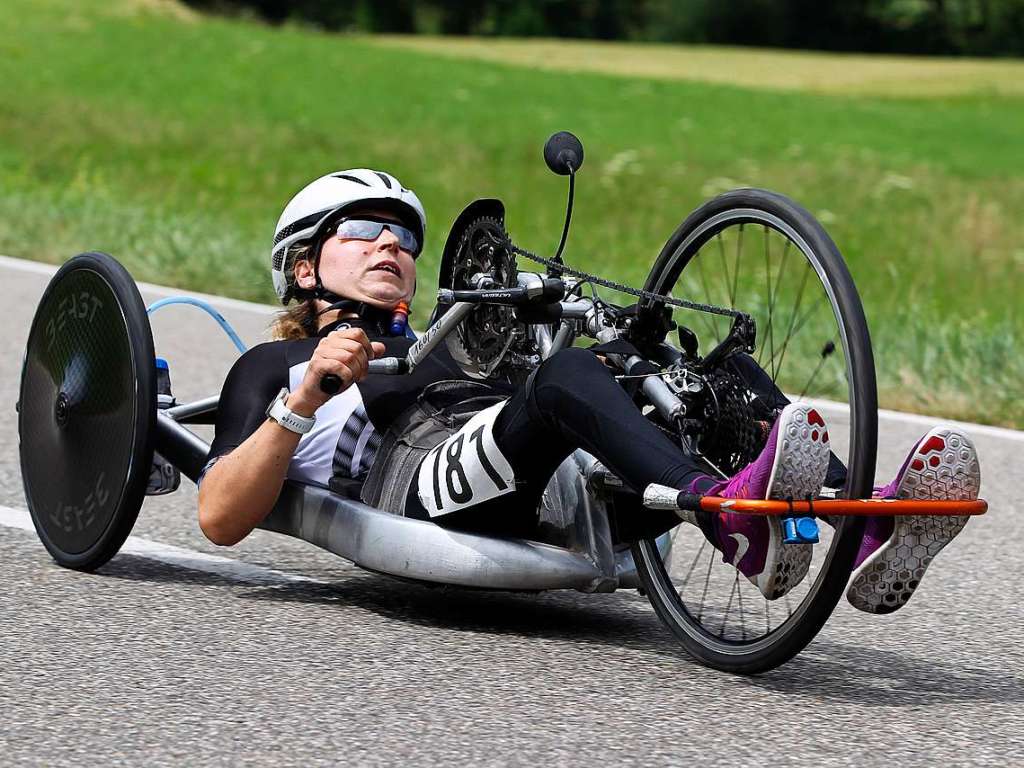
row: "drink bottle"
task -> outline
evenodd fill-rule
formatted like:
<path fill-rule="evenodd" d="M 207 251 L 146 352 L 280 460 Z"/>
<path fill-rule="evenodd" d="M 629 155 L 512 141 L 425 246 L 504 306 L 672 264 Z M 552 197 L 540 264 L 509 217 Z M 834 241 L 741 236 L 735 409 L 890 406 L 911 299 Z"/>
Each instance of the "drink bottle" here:
<path fill-rule="evenodd" d="M 408 325 L 408 318 L 410 310 L 408 302 L 400 301 L 394 308 L 389 329 L 392 336 L 405 336 Z"/>
<path fill-rule="evenodd" d="M 177 467 L 167 461 L 159 453 L 154 453 L 150 476 L 147 486 L 146 495 L 162 495 L 172 492 L 180 486 L 180 472 Z M 167 361 L 162 358 L 155 358 L 157 393 L 157 408 L 163 410 L 174 406 L 176 402 L 171 390 L 169 367 Z"/>

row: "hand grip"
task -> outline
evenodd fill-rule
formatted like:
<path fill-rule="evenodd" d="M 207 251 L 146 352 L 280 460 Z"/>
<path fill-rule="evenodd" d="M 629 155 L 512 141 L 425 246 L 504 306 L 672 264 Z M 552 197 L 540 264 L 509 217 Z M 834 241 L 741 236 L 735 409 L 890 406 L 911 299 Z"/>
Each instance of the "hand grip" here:
<path fill-rule="evenodd" d="M 374 374 L 397 375 L 408 373 L 410 369 L 409 363 L 405 358 L 389 357 L 384 357 L 368 361 L 368 373 Z M 325 374 L 320 381 L 320 391 L 333 396 L 341 390 L 343 383 L 340 377 L 334 374 Z"/>
<path fill-rule="evenodd" d="M 338 393 L 341 389 L 343 384 L 342 380 L 338 375 L 332 374 L 325 374 L 320 381 L 320 388 L 322 392 L 332 396 Z"/>

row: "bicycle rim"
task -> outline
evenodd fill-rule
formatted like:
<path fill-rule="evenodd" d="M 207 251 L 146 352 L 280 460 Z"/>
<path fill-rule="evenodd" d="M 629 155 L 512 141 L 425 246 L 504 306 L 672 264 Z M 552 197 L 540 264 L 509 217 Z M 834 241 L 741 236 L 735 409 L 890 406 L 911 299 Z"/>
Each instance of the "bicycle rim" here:
<path fill-rule="evenodd" d="M 788 401 L 811 400 L 829 420 L 833 449 L 849 470 L 845 483 L 834 491 L 855 497 L 869 492 L 874 470 L 876 403 L 873 363 L 866 324 L 855 288 L 835 245 L 809 213 L 780 195 L 757 190 L 741 190 L 716 198 L 689 217 L 666 245 L 648 280 L 648 290 L 738 309 L 754 317 L 758 330 L 757 346 L 750 358 L 770 381 L 772 394 L 765 394 L 765 382 L 759 379 L 758 400 L 770 399 L 775 411 Z M 843 589 L 863 526 L 856 518 L 839 518 L 831 525 L 819 520 L 820 542 L 813 547 L 807 576 L 783 598 L 770 602 L 717 551 L 694 525 L 680 525 L 671 532 L 668 546 L 644 539 L 633 548 L 638 567 L 654 608 L 690 651 L 704 663 L 731 671 L 754 672 L 776 666 L 796 654 L 815 635 L 834 607 Z M 674 319 L 697 333 L 703 355 L 727 334 L 732 318 L 680 309 Z M 727 475 L 739 469 L 713 463 Z M 759 376 L 743 367 L 743 381 Z"/>

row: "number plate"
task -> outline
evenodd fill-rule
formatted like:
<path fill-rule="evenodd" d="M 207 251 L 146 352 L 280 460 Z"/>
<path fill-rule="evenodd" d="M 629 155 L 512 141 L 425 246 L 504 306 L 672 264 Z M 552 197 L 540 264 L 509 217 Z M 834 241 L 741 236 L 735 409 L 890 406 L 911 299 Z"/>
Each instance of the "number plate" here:
<path fill-rule="evenodd" d="M 442 515 L 515 491 L 514 471 L 498 447 L 493 436 L 493 425 L 505 401 L 478 412 L 455 434 L 431 450 L 420 465 L 417 477 L 419 499 L 431 517 Z"/>

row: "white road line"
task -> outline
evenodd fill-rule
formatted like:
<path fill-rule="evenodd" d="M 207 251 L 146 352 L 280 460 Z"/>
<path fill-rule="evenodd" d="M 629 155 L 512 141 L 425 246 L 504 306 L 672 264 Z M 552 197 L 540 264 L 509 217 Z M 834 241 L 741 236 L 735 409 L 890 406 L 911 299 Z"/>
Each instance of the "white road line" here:
<path fill-rule="evenodd" d="M 119 553 L 143 557 L 186 569 L 208 573 L 236 581 L 257 584 L 289 584 L 300 583 L 323 585 L 327 583 L 315 579 L 259 566 L 228 558 L 199 552 L 175 546 L 152 541 L 131 535 L 122 547 Z M 28 510 L 0 506 L 0 526 L 18 529 L 36 533 Z"/>
<path fill-rule="evenodd" d="M 973 434 L 985 435 L 1024 443 L 1024 431 L 957 421 L 931 416 L 879 409 L 879 418 L 898 422 L 916 424 L 929 427 L 939 422 L 955 425 L 968 430 Z M 145 283 L 136 283 L 142 291 L 165 297 L 169 296 L 188 295 L 203 299 L 216 306 L 267 315 L 277 311 L 276 307 L 224 297 Z M 55 273 L 58 267 L 48 264 L 0 255 L 0 267 L 51 276 Z M 841 411 L 847 410 L 847 405 L 836 402 L 811 398 L 804 398 L 826 410 Z"/>
<path fill-rule="evenodd" d="M 202 299 L 216 306 L 267 315 L 279 310 L 277 307 L 215 295 L 207 294 L 184 289 L 163 286 L 141 282 L 137 282 L 140 292 L 153 294 L 162 297 L 186 295 Z M 25 272 L 33 273 L 51 277 L 59 267 L 54 265 L 0 255 L 0 267 Z"/>
<path fill-rule="evenodd" d="M 938 424 L 947 424 L 959 427 L 967 431 L 970 436 L 983 435 L 1018 442 L 1024 442 L 1024 431 L 957 421 L 938 416 L 933 416 L 907 413 L 883 409 L 878 409 L 879 423 L 885 420 L 896 422 L 920 425 L 929 428 Z M 846 414 L 850 411 L 848 404 L 813 398 L 804 398 L 804 401 L 819 407 L 823 410 Z"/>

